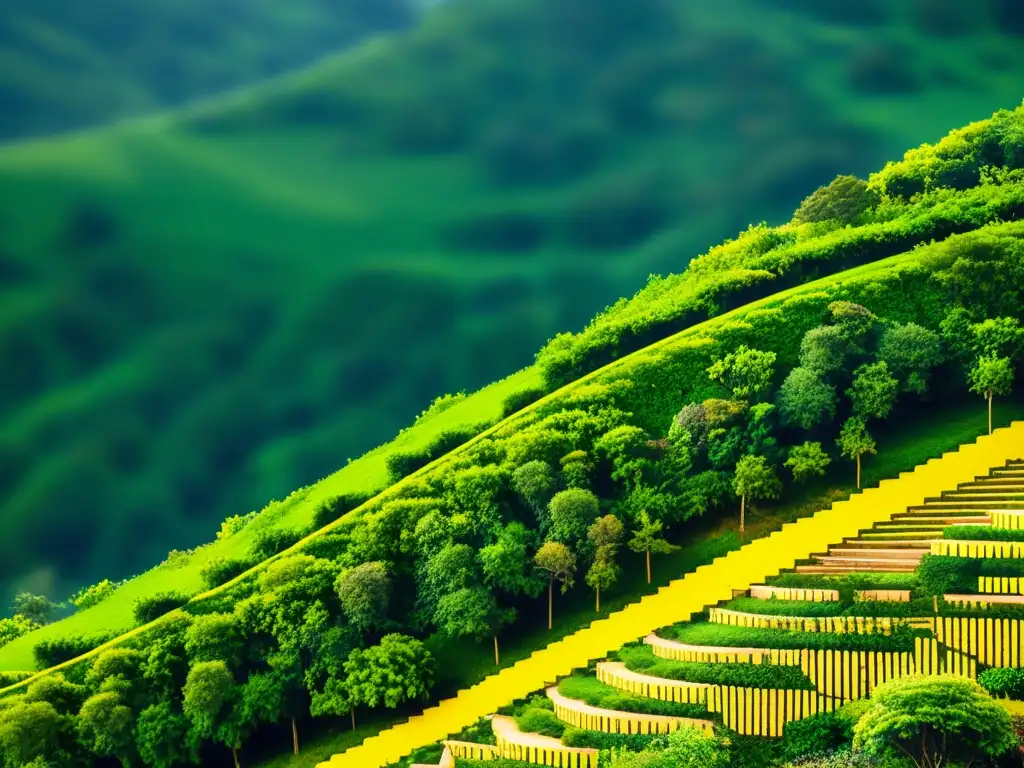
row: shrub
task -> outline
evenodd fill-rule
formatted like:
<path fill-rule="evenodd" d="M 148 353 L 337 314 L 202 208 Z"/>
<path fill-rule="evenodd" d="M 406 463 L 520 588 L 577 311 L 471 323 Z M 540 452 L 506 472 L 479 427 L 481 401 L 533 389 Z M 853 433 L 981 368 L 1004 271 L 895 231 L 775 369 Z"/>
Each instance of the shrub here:
<path fill-rule="evenodd" d="M 785 726 L 782 751 L 785 759 L 794 760 L 802 757 L 824 754 L 852 742 L 852 726 L 847 719 L 837 712 L 824 712 L 816 715 L 789 723 Z"/>
<path fill-rule="evenodd" d="M 833 589 L 838 591 L 841 600 L 849 602 L 854 600 L 856 591 L 865 590 L 912 590 L 912 595 L 920 588 L 916 573 L 874 573 L 839 575 L 834 576 L 810 574 L 786 573 L 767 581 L 772 585 L 780 587 L 814 589 Z"/>
<path fill-rule="evenodd" d="M 697 718 L 709 718 L 709 713 L 705 705 L 694 703 L 690 704 L 665 701 L 630 694 L 603 683 L 595 678 L 576 675 L 561 680 L 558 687 L 559 692 L 566 697 L 582 701 L 591 706 L 618 711 L 645 714 Z"/>
<path fill-rule="evenodd" d="M 569 726 L 563 732 L 562 741 L 565 746 L 579 748 L 588 748 L 601 750 L 616 749 L 625 749 L 633 751 L 640 751 L 649 746 L 656 737 L 642 734 L 614 734 L 595 731 L 585 730 Z"/>
<path fill-rule="evenodd" d="M 255 519 L 258 513 L 254 511 L 244 515 L 235 515 L 227 518 L 223 521 L 219 530 L 216 536 L 217 540 L 225 539 L 239 532 Z"/>
<path fill-rule="evenodd" d="M 261 562 L 291 547 L 307 535 L 304 530 L 298 529 L 272 528 L 263 528 L 256 533 L 250 546 L 250 554 L 255 562 Z"/>
<path fill-rule="evenodd" d="M 98 604 L 107 599 L 123 582 L 112 582 L 108 579 L 104 579 L 96 584 L 82 589 L 70 598 L 70 602 L 79 610 L 83 610 Z"/>
<path fill-rule="evenodd" d="M 772 599 L 768 600 L 746 597 L 740 597 L 730 601 L 723 607 L 741 612 L 765 615 L 803 617 L 856 616 L 871 617 L 908 617 L 932 614 L 932 601 L 928 599 L 921 599 L 904 602 L 853 600 L 821 602 Z"/>
<path fill-rule="evenodd" d="M 330 560 L 336 560 L 342 557 L 348 549 L 351 539 L 348 533 L 332 533 L 320 535 L 307 542 L 302 548 L 302 553 L 318 558 Z"/>
<path fill-rule="evenodd" d="M 832 220 L 844 225 L 856 223 L 864 212 L 878 204 L 879 200 L 878 194 L 869 188 L 866 181 L 848 175 L 836 177 L 830 184 L 821 187 L 804 200 L 793 216 L 793 221 L 800 223 L 818 222 Z"/>
<path fill-rule="evenodd" d="M 506 418 L 512 414 L 519 411 L 538 400 L 546 394 L 546 390 L 541 387 L 529 387 L 512 392 L 504 400 L 502 406 L 502 417 Z"/>
<path fill-rule="evenodd" d="M 798 667 L 763 664 L 679 662 L 657 658 L 649 647 L 624 647 L 616 656 L 631 670 L 661 678 L 697 683 L 718 684 L 730 686 L 757 688 L 789 688 L 797 690 L 813 690 L 814 686 Z"/>
<path fill-rule="evenodd" d="M 163 615 L 183 606 L 189 602 L 190 597 L 180 593 L 163 592 L 136 600 L 133 607 L 133 614 L 136 624 L 140 626 L 150 623 Z"/>
<path fill-rule="evenodd" d="M 685 643 L 715 646 L 792 649 L 888 651 L 913 652 L 915 636 L 927 636 L 926 632 L 899 627 L 894 628 L 891 634 L 871 633 L 860 634 L 852 633 L 828 633 L 772 630 L 705 623 L 701 624 L 687 623 L 658 631 L 660 635 Z"/>
<path fill-rule="evenodd" d="M 567 726 L 555 716 L 553 712 L 546 709 L 530 708 L 517 718 L 517 722 L 521 731 L 540 734 L 560 739 Z"/>
<path fill-rule="evenodd" d="M 33 651 L 37 669 L 43 670 L 71 660 L 91 651 L 112 639 L 113 635 L 109 633 L 96 633 L 89 635 L 73 635 L 41 640 L 34 646 Z"/>
<path fill-rule="evenodd" d="M 976 591 L 980 565 L 979 561 L 972 559 L 926 554 L 922 558 L 917 570 L 918 579 L 922 590 L 928 594 L 940 596 L 947 593 L 966 593 Z"/>
<path fill-rule="evenodd" d="M 373 498 L 375 494 L 367 492 L 348 492 L 333 497 L 321 503 L 313 513 L 313 528 L 318 530 L 335 521 L 345 514 L 357 508 Z"/>
<path fill-rule="evenodd" d="M 255 564 L 251 559 L 234 559 L 216 558 L 209 561 L 201 568 L 200 575 L 206 588 L 212 589 L 225 583 L 241 575 Z"/>
<path fill-rule="evenodd" d="M 32 676 L 32 672 L 22 671 L 0 671 L 0 688 L 8 687 L 28 678 Z"/>
<path fill-rule="evenodd" d="M 391 483 L 395 483 L 418 470 L 483 432 L 491 426 L 490 421 L 461 426 L 441 433 L 430 443 L 422 449 L 396 452 L 389 455 L 385 461 Z"/>
<path fill-rule="evenodd" d="M 0 647 L 16 639 L 33 631 L 42 625 L 20 614 L 16 614 L 8 618 L 0 618 Z"/>
<path fill-rule="evenodd" d="M 993 668 L 981 672 L 978 676 L 978 681 L 992 696 L 1005 697 L 1019 700 L 1024 698 L 1024 669 L 1016 668 Z"/>
<path fill-rule="evenodd" d="M 985 541 L 1004 541 L 1009 542 L 1024 541 L 1024 530 L 1016 529 L 1005 529 L 988 526 L 959 525 L 944 527 L 943 538 L 950 540 Z"/>

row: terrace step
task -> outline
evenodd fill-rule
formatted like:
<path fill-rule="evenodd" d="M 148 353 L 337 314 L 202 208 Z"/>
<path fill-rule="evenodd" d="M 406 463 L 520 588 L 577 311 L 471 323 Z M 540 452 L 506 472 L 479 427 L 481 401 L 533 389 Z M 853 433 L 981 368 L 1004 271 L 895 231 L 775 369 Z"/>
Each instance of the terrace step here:
<path fill-rule="evenodd" d="M 795 567 L 795 573 L 822 575 L 840 575 L 858 573 L 913 573 L 916 569 L 914 565 L 907 566 L 891 563 L 886 566 L 864 565 L 829 565 L 825 564 L 805 565 L 799 565 Z"/>
<path fill-rule="evenodd" d="M 911 538 L 902 539 L 898 538 L 885 538 L 869 539 L 848 537 L 843 540 L 841 547 L 851 549 L 873 550 L 877 548 L 888 549 L 920 549 L 927 552 L 932 542 L 937 539 L 933 537 Z"/>
<path fill-rule="evenodd" d="M 966 524 L 972 524 L 991 523 L 991 518 L 987 515 L 963 515 L 959 514 L 939 515 L 904 515 L 895 515 L 892 520 L 879 522 L 878 526 L 887 528 L 905 526 L 915 527 L 924 526 L 934 526 L 943 527 L 959 523 Z"/>
<path fill-rule="evenodd" d="M 971 490 L 946 492 L 938 501 L 980 501 L 997 503 L 1012 502 L 1024 500 L 1024 488 L 1018 491 L 1002 489 L 990 491 L 975 491 Z M 926 505 L 931 505 L 932 501 L 926 499 Z"/>
<path fill-rule="evenodd" d="M 1024 595 L 984 594 L 947 594 L 942 597 L 947 602 L 953 603 L 984 604 L 1024 604 Z"/>
<path fill-rule="evenodd" d="M 912 528 L 903 528 L 891 530 L 882 530 L 868 529 L 862 532 L 856 540 L 867 543 L 872 542 L 885 543 L 896 540 L 905 539 L 918 539 L 926 543 L 941 537 L 942 526 L 933 526 L 931 527 L 923 527 L 919 530 Z M 936 536 L 937 531 L 940 535 Z"/>
<path fill-rule="evenodd" d="M 905 548 L 887 549 L 859 549 L 843 547 L 841 548 L 829 548 L 828 557 L 862 560 L 866 559 L 875 560 L 901 560 L 918 562 L 928 550 L 909 550 Z M 823 556 L 814 556 L 818 558 Z"/>

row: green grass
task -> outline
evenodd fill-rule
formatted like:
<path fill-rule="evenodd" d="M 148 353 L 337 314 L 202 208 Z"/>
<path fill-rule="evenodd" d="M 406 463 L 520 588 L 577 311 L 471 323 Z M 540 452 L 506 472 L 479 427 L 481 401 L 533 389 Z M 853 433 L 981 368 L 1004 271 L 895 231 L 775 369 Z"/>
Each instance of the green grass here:
<path fill-rule="evenodd" d="M 751 628 L 705 623 L 687 623 L 665 628 L 657 633 L 662 637 L 686 644 L 720 647 L 737 647 L 790 649 L 863 650 L 913 651 L 913 640 L 910 633 L 887 635 L 863 634 L 839 634 Z"/>
<path fill-rule="evenodd" d="M 624 712 L 694 718 L 706 718 L 709 714 L 705 706 L 698 704 L 688 704 L 659 700 L 631 694 L 608 685 L 591 676 L 578 673 L 559 681 L 558 691 L 566 697 L 584 702 L 590 706 Z"/>
<path fill-rule="evenodd" d="M 656 657 L 650 646 L 625 647 L 616 655 L 629 670 L 658 678 L 688 682 L 744 687 L 814 690 L 813 684 L 798 667 L 743 663 L 709 663 L 677 662 Z"/>

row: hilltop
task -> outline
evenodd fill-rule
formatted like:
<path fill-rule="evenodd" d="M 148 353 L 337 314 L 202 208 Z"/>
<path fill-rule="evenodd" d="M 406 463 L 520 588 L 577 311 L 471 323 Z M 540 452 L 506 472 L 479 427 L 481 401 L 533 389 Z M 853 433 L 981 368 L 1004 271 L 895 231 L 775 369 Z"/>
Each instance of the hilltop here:
<path fill-rule="evenodd" d="M 856 14 L 799 2 L 616 2 L 479 0 L 436 6 L 414 30 L 369 43 L 294 75 L 178 112 L 62 138 L 15 144 L 0 150 L 0 357 L 17 362 L 0 383 L 0 578 L 12 586 L 64 595 L 85 583 L 149 569 L 169 548 L 187 549 L 211 537 L 224 517 L 245 513 L 327 474 L 394 434 L 439 394 L 476 389 L 528 364 L 545 340 L 584 321 L 649 275 L 681 271 L 693 254 L 754 220 L 785 221 L 806 191 L 842 172 L 865 173 L 908 147 L 1020 98 L 1019 39 L 995 1 L 952 23 L 916 4 L 872 3 Z M 367 491 L 383 487 L 379 476 L 359 482 Z"/>
<path fill-rule="evenodd" d="M 217 542 L 190 555 L 176 555 L 142 579 L 98 597 L 96 604 L 69 619 L 26 634 L 0 649 L 0 665 L 24 675 L 31 653 L 41 669 L 56 665 L 70 683 L 30 681 L 27 701 L 13 695 L 0 710 L 0 738 L 26 719 L 40 697 L 66 708 L 76 696 L 124 707 L 126 718 L 147 722 L 149 737 L 120 742 L 130 752 L 178 742 L 186 730 L 205 740 L 206 749 L 244 745 L 268 724 L 347 716 L 372 719 L 358 737 L 493 670 L 500 641 L 517 659 L 594 617 L 589 587 L 604 586 L 600 614 L 653 590 L 634 560 L 616 593 L 618 565 L 601 560 L 600 540 L 618 526 L 683 545 L 676 575 L 737 546 L 734 522 L 740 495 L 757 536 L 850 494 L 855 465 L 891 477 L 985 430 L 985 399 L 1007 400 L 1024 357 L 1024 225 L 1024 106 L 954 132 L 936 144 L 922 146 L 864 180 L 843 176 L 807 197 L 784 226 L 752 228 L 700 257 L 680 276 L 651 281 L 634 302 L 618 302 L 580 334 L 556 339 L 534 367 L 469 397 L 441 399 L 394 444 L 251 519 L 227 519 Z M 579 585 L 556 607 L 573 615 L 545 634 L 541 596 L 559 580 L 569 590 L 574 574 Z M 368 469 L 386 472 L 387 490 L 367 500 L 356 484 Z M 399 663 L 404 693 L 384 692 L 372 670 Z M 97 630 L 120 632 L 139 626 L 104 647 Z M 131 680 L 160 681 L 143 695 Z M 572 381 L 546 394 L 559 376 Z M 45 749 L 65 749 L 58 736 Z M 68 726 L 54 714 L 55 733 Z M 1005 404 L 1019 415 L 1020 398 Z"/>

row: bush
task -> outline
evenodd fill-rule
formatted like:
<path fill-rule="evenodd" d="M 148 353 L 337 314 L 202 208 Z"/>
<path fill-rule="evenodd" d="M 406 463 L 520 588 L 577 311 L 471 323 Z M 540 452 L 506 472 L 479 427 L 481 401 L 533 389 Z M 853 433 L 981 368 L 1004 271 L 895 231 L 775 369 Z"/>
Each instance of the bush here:
<path fill-rule="evenodd" d="M 867 182 L 852 176 L 838 176 L 829 185 L 821 187 L 803 201 L 801 205 L 794 214 L 793 221 L 800 223 L 809 223 L 833 220 L 844 225 L 856 223 L 867 210 L 877 205 L 879 201 L 878 194 L 869 188 Z"/>
<path fill-rule="evenodd" d="M 915 636 L 927 636 L 927 632 L 895 626 L 891 634 L 871 633 L 828 633 L 772 630 L 705 623 L 701 624 L 686 623 L 660 630 L 659 634 L 667 638 L 690 644 L 714 646 L 793 649 L 886 651 L 913 652 Z"/>
<path fill-rule="evenodd" d="M 22 671 L 0 671 L 0 688 L 8 687 L 28 678 L 32 676 L 32 672 Z"/>
<path fill-rule="evenodd" d="M 306 533 L 303 529 L 265 528 L 258 531 L 254 536 L 249 551 L 252 559 L 256 562 L 261 562 L 288 549 L 305 537 Z"/>
<path fill-rule="evenodd" d="M 189 602 L 190 597 L 181 593 L 163 592 L 136 600 L 133 607 L 133 615 L 137 626 L 144 625 L 154 621 L 161 616 L 183 606 Z"/>
<path fill-rule="evenodd" d="M 236 515 L 226 518 L 222 523 L 216 537 L 218 541 L 228 538 L 239 532 L 254 520 L 258 513 L 254 511 L 244 515 Z"/>
<path fill-rule="evenodd" d="M 932 610 L 932 601 L 928 599 L 920 599 L 907 602 L 876 601 L 846 600 L 822 602 L 771 599 L 767 600 L 746 597 L 732 599 L 724 607 L 728 609 L 746 613 L 777 616 L 810 617 L 854 616 L 873 617 L 909 617 L 930 614 Z"/>
<path fill-rule="evenodd" d="M 1018 668 L 993 668 L 981 672 L 978 676 L 978 681 L 991 695 L 999 697 L 1006 697 L 1019 700 L 1024 699 L 1024 669 Z"/>
<path fill-rule="evenodd" d="M 959 525 L 944 527 L 943 538 L 950 540 L 985 541 L 1002 541 L 1011 542 L 1024 541 L 1024 530 L 1016 529 L 1005 529 L 988 526 Z"/>
<path fill-rule="evenodd" d="M 335 521 L 345 514 L 357 508 L 374 497 L 375 493 L 361 492 L 347 492 L 331 498 L 318 505 L 313 515 L 313 528 L 318 530 Z"/>
<path fill-rule="evenodd" d="M 855 592 L 863 590 L 911 590 L 913 596 L 914 590 L 920 589 L 916 573 L 874 573 L 839 575 L 835 576 L 793 573 L 786 573 L 768 580 L 769 585 L 780 587 L 812 589 L 833 589 L 838 591 L 841 600 L 848 602 L 855 600 Z"/>
<path fill-rule="evenodd" d="M 425 447 L 417 450 L 397 452 L 390 454 L 385 461 L 390 481 L 392 484 L 413 473 L 476 436 L 491 426 L 489 421 L 459 427 L 443 432 Z"/>
<path fill-rule="evenodd" d="M 838 712 L 824 712 L 816 715 L 789 723 L 785 726 L 782 750 L 784 758 L 790 760 L 826 753 L 848 744 L 852 741 L 852 724 Z"/>
<path fill-rule="evenodd" d="M 565 746 L 579 748 L 586 748 L 602 750 L 615 749 L 627 749 L 633 751 L 639 751 L 648 747 L 657 737 L 641 734 L 614 734 L 585 730 L 569 726 L 563 732 L 562 741 Z"/>
<path fill-rule="evenodd" d="M 318 558 L 330 560 L 337 560 L 345 554 L 352 538 L 346 533 L 332 533 L 320 535 L 307 542 L 302 548 L 302 553 Z"/>
<path fill-rule="evenodd" d="M 33 651 L 37 669 L 44 670 L 71 660 L 91 651 L 109 641 L 115 636 L 110 633 L 97 633 L 89 635 L 74 635 L 42 640 L 34 646 Z"/>
<path fill-rule="evenodd" d="M 104 579 L 96 584 L 82 589 L 70 598 L 70 602 L 79 610 L 83 610 L 98 604 L 107 599 L 123 582 L 112 582 L 108 579 Z"/>
<path fill-rule="evenodd" d="M 225 583 L 241 575 L 255 564 L 251 559 L 234 559 L 216 558 L 208 562 L 201 568 L 200 575 L 206 588 L 212 589 Z"/>
<path fill-rule="evenodd" d="M 604 709 L 635 713 L 694 718 L 709 718 L 709 713 L 705 705 L 694 703 L 678 703 L 634 695 L 605 684 L 593 677 L 575 675 L 564 679 L 558 685 L 559 692 L 566 697 L 584 702 L 588 705 Z"/>
<path fill-rule="evenodd" d="M 560 738 L 567 727 L 565 723 L 558 719 L 552 711 L 546 709 L 530 708 L 517 718 L 517 722 L 521 731 L 539 734 L 556 738 Z"/>
<path fill-rule="evenodd" d="M 798 667 L 763 664 L 679 662 L 657 658 L 648 646 L 621 649 L 616 656 L 631 670 L 660 678 L 689 682 L 756 688 L 782 688 L 800 690 L 813 690 L 814 686 Z"/>
<path fill-rule="evenodd" d="M 514 413 L 519 411 L 538 400 L 546 394 L 546 390 L 541 387 L 529 387 L 510 393 L 504 400 L 502 406 L 502 417 L 506 418 Z"/>
<path fill-rule="evenodd" d="M 920 586 L 925 593 L 939 596 L 949 593 L 968 593 L 977 591 L 978 577 L 980 570 L 980 562 L 972 559 L 947 556 L 926 554 L 922 558 L 917 570 Z"/>

